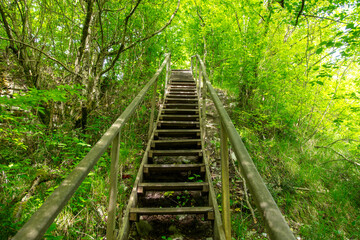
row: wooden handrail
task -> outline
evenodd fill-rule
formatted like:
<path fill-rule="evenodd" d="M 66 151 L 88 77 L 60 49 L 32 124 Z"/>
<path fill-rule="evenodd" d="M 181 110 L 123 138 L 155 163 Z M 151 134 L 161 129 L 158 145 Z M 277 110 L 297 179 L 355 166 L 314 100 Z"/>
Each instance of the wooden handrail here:
<path fill-rule="evenodd" d="M 274 200 L 263 181 L 237 131 L 225 109 L 212 86 L 207 75 L 205 66 L 199 55 L 191 57 L 197 59 L 200 64 L 201 72 L 203 76 L 204 84 L 207 88 L 218 112 L 220 116 L 222 127 L 225 130 L 238 161 L 240 168 L 248 185 L 255 202 L 262 216 L 268 233 L 272 240 L 280 240 L 295 239 L 295 238 Z M 230 213 L 222 213 L 225 214 L 229 217 Z"/>
<path fill-rule="evenodd" d="M 120 141 L 114 137 L 120 137 L 119 133 L 121 129 L 126 123 L 135 111 L 144 98 L 146 94 L 156 81 L 166 65 L 170 60 L 170 54 L 168 54 L 160 67 L 150 80 L 120 116 L 93 147 L 89 152 L 79 163 L 75 168 L 62 182 L 25 224 L 12 239 L 17 240 L 25 240 L 41 239 L 41 238 L 57 216 L 67 203 L 95 165 L 106 150 L 115 138 L 114 144 L 118 146 Z M 118 153 L 113 153 L 115 160 Z M 113 197 L 118 197 L 114 193 Z M 113 232 L 109 235 L 113 236 Z M 111 165 L 116 166 L 116 163 Z"/>

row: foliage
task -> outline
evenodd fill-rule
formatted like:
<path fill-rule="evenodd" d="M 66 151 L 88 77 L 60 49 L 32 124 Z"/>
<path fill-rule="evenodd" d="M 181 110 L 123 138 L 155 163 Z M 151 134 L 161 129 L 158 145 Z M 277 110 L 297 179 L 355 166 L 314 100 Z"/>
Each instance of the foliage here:
<path fill-rule="evenodd" d="M 182 0 L 180 8 L 171 24 L 167 25 L 170 17 L 176 10 L 177 1 L 113 1 L 109 0 L 89 1 L 4 1 L 0 2 L 1 27 L 0 32 L 0 146 L 0 193 L 2 238 L 7 238 L 16 232 L 69 172 L 86 154 L 90 148 L 133 99 L 161 62 L 166 52 L 172 52 L 172 68 L 189 68 L 191 55 L 200 54 L 206 65 L 212 83 L 236 96 L 235 107 L 232 118 L 270 190 L 296 234 L 307 239 L 359 239 L 359 170 L 357 164 L 360 151 L 360 135 L 359 48 L 359 2 L 338 0 L 326 1 L 278 1 Z M 107 152 L 47 233 L 46 237 L 65 238 L 101 238 L 105 231 L 104 211 L 106 203 L 109 157 Z M 126 138 L 122 139 L 120 156 L 127 161 L 123 171 L 132 176 L 140 159 L 148 128 L 149 102 L 148 96 L 124 130 Z M 251 233 L 255 227 L 246 208 L 243 213 L 236 211 L 233 218 L 234 232 L 239 239 L 246 238 L 265 237 Z M 123 207 L 132 179 L 119 186 L 119 205 Z M 179 204 L 186 202 L 187 196 L 179 196 Z M 42 180 L 29 192 L 37 178 Z M 198 177 L 194 174 L 188 179 L 196 182 Z"/>

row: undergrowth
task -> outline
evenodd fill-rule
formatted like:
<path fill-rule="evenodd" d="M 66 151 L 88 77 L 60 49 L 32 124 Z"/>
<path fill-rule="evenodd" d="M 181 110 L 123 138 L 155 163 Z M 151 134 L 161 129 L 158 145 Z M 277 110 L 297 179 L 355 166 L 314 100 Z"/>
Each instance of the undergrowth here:
<path fill-rule="evenodd" d="M 3 111 L 0 116 L 8 116 L 4 123 L 13 127 L 4 133 L 13 135 L 9 137 L 3 133 L 0 137 L 1 146 L 0 153 L 1 160 L 0 169 L 0 234 L 0 239 L 8 239 L 15 234 L 43 203 L 46 199 L 66 177 L 71 171 L 83 158 L 100 137 L 129 104 L 137 92 L 133 91 L 130 97 L 124 98 L 119 97 L 119 102 L 112 105 L 106 113 L 94 112 L 89 118 L 89 123 L 86 131 L 75 130 L 65 125 L 57 127 L 50 131 L 46 126 L 40 124 L 34 116 L 24 116 L 15 118 Z M 111 147 L 109 147 L 99 160 L 93 169 L 55 220 L 44 236 L 45 239 L 103 239 L 106 234 L 110 165 L 110 155 Z M 144 101 L 121 131 L 120 162 L 122 166 L 119 176 L 117 210 L 118 219 L 122 218 L 122 211 L 127 202 L 143 153 L 144 146 L 146 145 L 150 111 L 150 96 L 146 96 Z M 128 93 L 120 93 L 124 95 Z"/>
<path fill-rule="evenodd" d="M 249 123 L 244 116 L 234 113 L 235 118 L 240 119 L 236 123 L 239 132 L 259 172 L 294 233 L 301 239 L 360 239 L 360 231 L 358 227 L 360 223 L 360 190 L 359 169 L 331 151 L 317 147 L 327 145 L 332 140 L 331 136 L 326 137 L 318 135 L 305 142 L 293 132 L 287 130 L 286 134 L 279 133 L 266 135 L 266 128 L 254 129 L 254 122 Z M 267 234 L 263 233 L 264 229 L 253 222 L 249 211 L 244 211 L 233 214 L 233 230 L 237 239 L 253 239 L 266 238 Z M 346 147 L 339 141 L 337 148 L 342 150 Z"/>
<path fill-rule="evenodd" d="M 229 95 L 226 99 L 231 98 L 225 105 L 227 109 L 232 109 L 230 113 L 234 123 L 242 139 L 260 174 L 294 234 L 299 239 L 360 239 L 360 187 L 359 168 L 340 155 L 320 146 L 326 146 L 336 141 L 331 147 L 346 157 L 352 154 L 349 142 L 334 140 L 345 137 L 324 134 L 324 132 L 315 135 L 309 139 L 300 134 L 302 130 L 293 126 L 280 126 L 260 118 L 255 112 L 239 110 L 236 106 L 231 108 L 229 102 L 236 103 L 236 99 Z M 232 172 L 231 182 L 232 186 L 231 204 L 232 212 L 232 233 L 233 239 L 269 239 L 258 211 L 250 193 L 248 192 L 250 203 L 254 210 L 256 221 L 255 222 L 245 198 L 242 180 Z M 213 141 L 214 148 L 218 149 L 219 142 Z"/>

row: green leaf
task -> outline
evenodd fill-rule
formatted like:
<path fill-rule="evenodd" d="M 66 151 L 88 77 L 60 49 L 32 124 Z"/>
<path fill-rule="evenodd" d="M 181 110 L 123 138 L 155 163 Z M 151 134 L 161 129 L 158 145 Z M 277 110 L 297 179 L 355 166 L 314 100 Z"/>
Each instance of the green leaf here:
<path fill-rule="evenodd" d="M 350 23 L 346 25 L 346 29 L 354 29 L 355 28 L 354 23 Z"/>
<path fill-rule="evenodd" d="M 339 47 L 343 46 L 343 43 L 339 42 L 337 42 L 336 44 L 335 42 L 335 47 Z"/>
<path fill-rule="evenodd" d="M 315 53 L 318 54 L 320 54 L 323 50 L 323 48 L 318 48 Z"/>

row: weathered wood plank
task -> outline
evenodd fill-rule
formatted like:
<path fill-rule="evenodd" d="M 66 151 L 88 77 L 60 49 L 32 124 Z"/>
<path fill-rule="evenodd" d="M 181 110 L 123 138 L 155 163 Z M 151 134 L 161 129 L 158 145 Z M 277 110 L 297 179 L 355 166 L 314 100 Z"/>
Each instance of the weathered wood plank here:
<path fill-rule="evenodd" d="M 212 207 L 182 207 L 180 208 L 132 208 L 130 209 L 130 213 L 141 215 L 173 215 L 192 214 L 205 214 L 210 212 L 214 212 Z"/>
<path fill-rule="evenodd" d="M 163 182 L 161 183 L 142 183 L 138 184 L 138 189 L 141 188 L 143 192 L 148 191 L 170 191 L 189 190 L 195 190 L 200 191 L 207 192 L 209 188 L 209 184 L 206 182 Z"/>
<path fill-rule="evenodd" d="M 203 164 L 145 164 L 144 167 L 144 173 L 147 172 L 147 173 L 151 171 L 152 172 L 165 172 L 184 171 L 198 170 L 201 172 L 205 172 L 205 165 Z"/>

